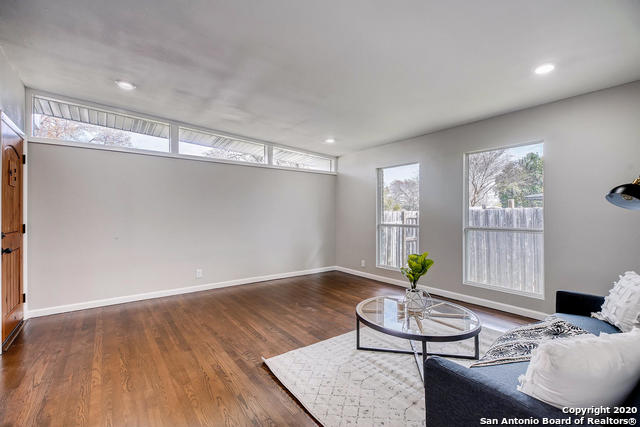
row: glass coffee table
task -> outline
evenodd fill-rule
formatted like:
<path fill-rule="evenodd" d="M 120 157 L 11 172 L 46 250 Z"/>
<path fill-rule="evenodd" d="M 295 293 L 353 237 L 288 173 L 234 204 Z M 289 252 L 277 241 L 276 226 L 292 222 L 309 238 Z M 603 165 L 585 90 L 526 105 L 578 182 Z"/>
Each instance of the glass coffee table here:
<path fill-rule="evenodd" d="M 356 344 L 358 350 L 413 354 L 416 360 L 421 377 L 424 382 L 424 363 L 429 356 L 438 356 L 469 359 L 479 359 L 479 334 L 481 330 L 481 323 L 476 314 L 464 307 L 450 302 L 433 298 L 430 312 L 424 314 L 408 310 L 403 301 L 403 297 L 378 296 L 364 300 L 357 305 L 356 310 L 357 327 Z M 409 340 L 412 350 L 365 347 L 360 345 L 360 323 L 382 333 Z M 474 355 L 454 354 L 430 353 L 427 346 L 428 342 L 449 342 L 465 340 L 474 337 Z"/>

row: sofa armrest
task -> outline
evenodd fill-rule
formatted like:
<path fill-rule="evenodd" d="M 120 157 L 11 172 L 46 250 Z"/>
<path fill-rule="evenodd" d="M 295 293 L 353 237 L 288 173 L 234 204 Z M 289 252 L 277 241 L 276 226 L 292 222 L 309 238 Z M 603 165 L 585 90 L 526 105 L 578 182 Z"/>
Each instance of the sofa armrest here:
<path fill-rule="evenodd" d="M 516 418 L 527 419 L 531 417 L 539 419 L 544 418 L 565 419 L 570 416 L 554 407 L 518 391 L 513 385 L 509 385 L 499 381 L 482 372 L 482 368 L 466 368 L 448 360 L 438 357 L 430 357 L 425 364 L 425 395 L 427 426 L 431 427 L 450 426 L 470 426 L 481 425 L 482 418 L 489 419 Z"/>
<path fill-rule="evenodd" d="M 586 316 L 590 316 L 592 312 L 599 312 L 604 301 L 604 297 L 571 291 L 557 291 L 556 296 L 556 312 L 561 313 L 572 314 Z"/>

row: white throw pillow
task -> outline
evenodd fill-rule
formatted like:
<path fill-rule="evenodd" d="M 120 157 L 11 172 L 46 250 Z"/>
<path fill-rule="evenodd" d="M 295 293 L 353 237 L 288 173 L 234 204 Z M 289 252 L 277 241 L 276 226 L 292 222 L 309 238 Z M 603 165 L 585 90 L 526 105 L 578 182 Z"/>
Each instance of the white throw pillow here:
<path fill-rule="evenodd" d="M 624 332 L 630 331 L 635 327 L 640 326 L 640 275 L 632 271 L 624 273 L 614 285 L 606 297 L 599 313 L 591 313 L 593 317 L 603 320 L 617 327 Z"/>
<path fill-rule="evenodd" d="M 587 335 L 558 339 L 544 342 L 534 351 L 526 373 L 520 376 L 518 390 L 524 393 L 558 408 L 569 407 L 612 406 L 621 404 L 640 380 L 640 329 L 625 333 L 607 334 L 603 333 L 599 336 Z"/>

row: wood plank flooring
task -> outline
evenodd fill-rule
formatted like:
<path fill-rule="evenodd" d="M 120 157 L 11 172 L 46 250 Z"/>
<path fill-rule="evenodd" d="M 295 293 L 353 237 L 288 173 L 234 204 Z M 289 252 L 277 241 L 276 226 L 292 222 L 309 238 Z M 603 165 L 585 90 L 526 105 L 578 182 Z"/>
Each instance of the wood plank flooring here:
<path fill-rule="evenodd" d="M 0 426 L 67 426 L 80 425 L 131 426 L 316 425 L 314 421 L 269 372 L 260 357 L 269 357 L 353 330 L 355 326 L 354 306 L 362 299 L 377 295 L 402 295 L 402 288 L 338 272 L 312 275 L 163 298 L 31 319 L 8 352 L 0 356 Z M 485 325 L 502 329 L 533 320 L 466 304 L 478 313 Z"/>

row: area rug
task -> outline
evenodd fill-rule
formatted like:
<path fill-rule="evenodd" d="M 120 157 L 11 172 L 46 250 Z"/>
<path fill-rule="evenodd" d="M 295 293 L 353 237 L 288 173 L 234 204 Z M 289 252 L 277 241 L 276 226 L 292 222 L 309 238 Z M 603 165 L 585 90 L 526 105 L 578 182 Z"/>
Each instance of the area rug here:
<path fill-rule="evenodd" d="M 296 398 L 318 422 L 325 426 L 425 426 L 425 405 L 422 381 L 413 355 L 356 350 L 356 332 L 352 331 L 318 343 L 263 360 L 276 377 Z M 383 334 L 363 326 L 361 330 L 361 345 L 371 347 L 410 349 L 408 341 Z M 473 354 L 473 339 L 450 343 L 429 343 L 429 351 L 452 354 Z M 480 354 L 482 355 L 502 333 L 496 330 L 484 327 L 480 335 Z M 468 367 L 475 361 L 451 358 L 456 363 Z"/>

